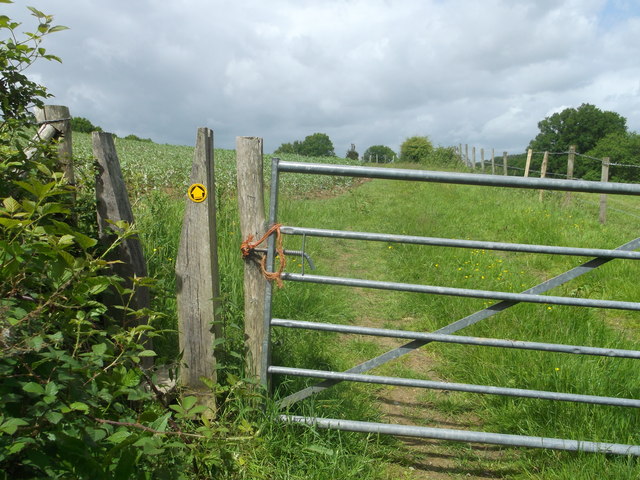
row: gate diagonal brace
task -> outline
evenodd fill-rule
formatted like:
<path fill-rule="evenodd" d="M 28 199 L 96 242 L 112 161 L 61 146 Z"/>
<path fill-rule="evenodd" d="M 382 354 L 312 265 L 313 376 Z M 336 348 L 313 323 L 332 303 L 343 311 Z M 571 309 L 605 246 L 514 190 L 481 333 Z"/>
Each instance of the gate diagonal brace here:
<path fill-rule="evenodd" d="M 559 275 L 522 292 L 523 293 L 537 295 L 564 284 L 609 262 L 612 258 L 597 257 Z M 439 334 L 451 334 L 481 321 L 520 303 L 516 301 L 502 301 L 454 322 L 433 332 Z M 414 340 L 345 371 L 345 373 L 363 373 L 409 353 L 432 342 L 428 340 Z M 277 404 L 282 408 L 286 408 L 294 404 L 341 382 L 343 380 L 325 380 L 281 399 Z M 615 249 L 628 251 L 640 248 L 640 237 L 639 237 Z"/>

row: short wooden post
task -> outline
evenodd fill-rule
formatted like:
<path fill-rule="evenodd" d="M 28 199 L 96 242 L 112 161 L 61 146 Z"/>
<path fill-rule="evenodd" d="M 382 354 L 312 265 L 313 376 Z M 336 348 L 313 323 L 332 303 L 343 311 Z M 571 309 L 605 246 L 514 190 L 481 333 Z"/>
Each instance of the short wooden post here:
<path fill-rule="evenodd" d="M 476 164 L 476 148 L 474 145 L 472 148 L 472 161 L 471 166 L 472 170 L 475 170 Z"/>
<path fill-rule="evenodd" d="M 54 137 L 58 139 L 58 159 L 65 178 L 70 185 L 75 185 L 75 178 L 72 157 L 72 140 L 70 123 L 71 119 L 70 112 L 67 106 L 47 105 L 42 108 L 35 109 L 36 120 L 41 126 L 37 136 L 41 140 L 50 140 Z"/>
<path fill-rule="evenodd" d="M 541 170 L 541 174 L 540 178 L 546 178 L 547 171 L 548 165 L 549 152 L 545 150 L 543 157 L 542 165 Z M 544 190 L 540 190 L 539 195 L 539 199 L 542 203 L 544 196 Z"/>
<path fill-rule="evenodd" d="M 481 156 L 481 170 L 483 174 L 485 171 L 485 159 L 484 148 L 481 148 L 481 152 L 480 150 Z"/>
<path fill-rule="evenodd" d="M 532 149 L 528 149 L 526 163 L 525 168 L 524 177 L 528 177 L 529 175 L 530 168 L 532 157 L 533 151 Z"/>
<path fill-rule="evenodd" d="M 203 391 L 206 387 L 199 378 L 203 377 L 216 382 L 216 360 L 214 354 L 214 343 L 216 338 L 221 336 L 221 329 L 216 317 L 216 308 L 219 303 L 219 280 L 218 267 L 213 136 L 212 130 L 205 128 L 198 128 L 189 186 L 187 190 L 186 206 L 175 269 L 176 275 L 179 346 L 182 356 L 179 378 L 181 384 L 192 390 Z"/>
<path fill-rule="evenodd" d="M 105 244 L 109 244 L 113 241 L 117 227 L 113 223 L 123 221 L 131 225 L 135 223 L 114 142 L 112 134 L 103 132 L 92 132 L 93 154 L 97 161 L 96 188 L 97 214 L 100 240 Z M 124 239 L 114 251 L 109 260 L 118 260 L 112 266 L 112 270 L 125 280 L 125 285 L 129 288 L 135 288 L 131 303 L 116 297 L 115 293 L 109 294 L 107 301 L 112 307 L 126 303 L 134 310 L 148 308 L 150 304 L 148 287 L 134 285 L 134 278 L 147 276 L 147 268 L 141 244 L 136 235 Z M 126 312 L 114 308 L 111 313 L 120 317 L 125 325 L 130 322 Z M 148 367 L 153 366 L 152 357 L 143 357 L 143 366 Z M 135 318 L 134 326 L 146 323 L 147 318 Z M 152 349 L 151 338 L 143 338 L 143 342 L 148 349 Z"/>
<path fill-rule="evenodd" d="M 491 157 L 491 174 L 494 175 L 496 174 L 495 161 L 495 150 L 496 149 L 492 148 Z"/>
<path fill-rule="evenodd" d="M 462 144 L 460 143 L 459 145 L 458 152 L 461 163 L 464 164 L 464 159 L 463 155 Z"/>
<path fill-rule="evenodd" d="M 237 189 L 239 208 L 241 236 L 244 240 L 251 236 L 255 239 L 261 238 L 266 230 L 266 223 L 264 197 L 263 162 L 263 139 L 254 137 L 237 137 L 236 142 L 237 174 Z M 264 314 L 266 281 L 261 272 L 260 266 L 255 262 L 246 260 L 244 268 L 244 297 L 245 325 L 246 375 L 257 380 L 265 378 L 266 372 L 261 372 L 261 364 L 263 344 L 263 339 L 266 333 L 264 329 Z"/>
<path fill-rule="evenodd" d="M 600 194 L 600 205 L 599 220 L 601 224 L 606 224 L 607 200 L 607 194 Z M 606 157 L 602 159 L 601 182 L 609 182 L 609 174 L 610 158 Z"/>
<path fill-rule="evenodd" d="M 469 167 L 469 148 L 468 144 L 465 144 L 465 166 L 468 167 Z"/>
<path fill-rule="evenodd" d="M 503 175 L 508 175 L 508 152 L 504 151 L 503 154 Z"/>

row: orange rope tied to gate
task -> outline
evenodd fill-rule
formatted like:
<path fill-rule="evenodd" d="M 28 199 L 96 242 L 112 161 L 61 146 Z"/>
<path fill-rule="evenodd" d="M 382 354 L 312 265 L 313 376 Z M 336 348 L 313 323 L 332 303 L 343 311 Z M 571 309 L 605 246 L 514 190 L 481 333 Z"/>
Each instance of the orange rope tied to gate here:
<path fill-rule="evenodd" d="M 249 235 L 246 240 L 243 241 L 240 247 L 241 252 L 244 259 L 249 258 L 256 248 L 264 242 L 268 237 L 274 233 L 276 233 L 276 249 L 279 260 L 279 269 L 275 272 L 268 272 L 266 269 L 266 255 L 263 255 L 260 260 L 261 271 L 264 277 L 270 281 L 275 281 L 280 289 L 284 286 L 281 275 L 285 268 L 286 264 L 286 260 L 282 243 L 282 235 L 280 231 L 281 224 L 274 224 L 263 236 L 259 241 L 255 242 L 253 235 Z"/>

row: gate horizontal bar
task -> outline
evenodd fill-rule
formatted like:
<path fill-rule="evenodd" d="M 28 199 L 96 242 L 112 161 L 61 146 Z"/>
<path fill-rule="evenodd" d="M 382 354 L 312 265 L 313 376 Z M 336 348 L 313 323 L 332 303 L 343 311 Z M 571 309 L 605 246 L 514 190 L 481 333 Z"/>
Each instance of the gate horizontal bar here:
<path fill-rule="evenodd" d="M 403 180 L 470 185 L 552 190 L 612 194 L 640 195 L 640 184 L 589 181 L 507 176 L 419 170 L 325 164 L 315 163 L 279 161 L 278 170 L 282 172 L 343 176 L 380 179 Z"/>
<path fill-rule="evenodd" d="M 640 359 L 640 351 L 606 348 L 522 341 L 441 334 L 356 326 L 304 321 L 291 320 L 274 318 L 271 322 L 272 326 L 344 333 L 420 340 L 424 341 L 496 347 L 551 352 L 625 358 Z"/>
<path fill-rule="evenodd" d="M 524 447 L 595 453 L 605 453 L 621 455 L 640 456 L 640 447 L 635 445 L 582 441 L 554 438 L 492 433 L 450 429 L 401 425 L 336 419 L 282 415 L 278 418 L 284 422 L 295 423 L 322 428 L 356 432 L 382 434 L 455 441 L 481 443 L 519 447 Z"/>
<path fill-rule="evenodd" d="M 640 252 L 611 249 L 578 248 L 572 247 L 553 246 L 499 242 L 494 242 L 415 236 L 334 230 L 283 226 L 280 230 L 283 234 L 296 235 L 304 235 L 316 237 L 389 242 L 410 244 L 492 250 L 531 253 L 579 256 L 607 258 L 632 259 L 640 259 Z"/>
<path fill-rule="evenodd" d="M 342 286 L 370 288 L 376 289 L 453 296 L 502 300 L 532 303 L 560 305 L 640 311 L 640 303 L 633 302 L 566 297 L 503 292 L 423 285 L 358 279 L 338 277 L 307 275 L 292 273 L 283 273 L 281 278 L 285 280 L 308 283 L 326 284 Z"/>
<path fill-rule="evenodd" d="M 623 398 L 577 394 L 491 386 L 433 381 L 394 377 L 359 374 L 277 366 L 270 366 L 268 370 L 269 374 L 278 374 L 337 380 L 408 387 L 412 387 L 450 391 L 457 391 L 469 393 L 486 394 L 547 400 L 603 405 L 625 407 L 640 408 L 640 400 L 636 399 Z"/>
<path fill-rule="evenodd" d="M 538 295 L 564 284 L 596 269 L 612 261 L 612 259 L 604 258 L 594 258 L 557 276 L 547 280 L 522 292 L 531 295 Z M 508 301 L 501 301 L 458 320 L 437 330 L 436 333 L 451 334 L 482 321 L 511 307 L 518 304 L 518 302 Z M 368 360 L 348 370 L 353 373 L 363 373 L 409 353 L 427 345 L 429 341 L 413 340 L 407 343 Z M 323 380 L 317 384 L 307 387 L 280 400 L 279 405 L 284 408 L 333 386 L 340 382 L 336 380 Z M 618 247 L 617 250 L 631 251 L 640 248 L 640 236 Z"/>

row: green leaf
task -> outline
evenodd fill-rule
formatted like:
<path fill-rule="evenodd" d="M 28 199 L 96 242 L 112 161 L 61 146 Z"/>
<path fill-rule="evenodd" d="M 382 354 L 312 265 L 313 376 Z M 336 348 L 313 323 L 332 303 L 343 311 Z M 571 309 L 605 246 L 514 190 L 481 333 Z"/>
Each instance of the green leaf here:
<path fill-rule="evenodd" d="M 120 430 L 105 439 L 110 442 L 115 444 L 119 444 L 120 443 L 131 435 L 130 431 L 124 430 Z"/>
<path fill-rule="evenodd" d="M 193 396 L 188 396 L 184 398 L 182 402 L 182 406 L 185 410 L 189 410 L 193 407 L 194 407 L 197 402 L 197 397 Z"/>
<path fill-rule="evenodd" d="M 69 27 L 59 25 L 57 26 L 52 27 L 49 29 L 49 33 L 53 33 L 69 29 Z"/>
<path fill-rule="evenodd" d="M 58 242 L 58 246 L 65 246 L 72 245 L 74 242 L 74 236 L 72 235 L 66 234 L 59 238 Z"/>
<path fill-rule="evenodd" d="M 8 213 L 13 213 L 20 209 L 21 206 L 19 202 L 13 198 L 12 197 L 8 197 L 3 200 L 3 204 L 7 210 Z"/>
<path fill-rule="evenodd" d="M 35 382 L 27 382 L 23 387 L 24 392 L 33 393 L 39 395 L 44 395 L 45 393 L 45 389 L 39 384 Z"/>
<path fill-rule="evenodd" d="M 104 342 L 100 344 L 94 345 L 91 347 L 93 352 L 97 355 L 102 356 L 107 350 L 107 346 Z"/>
<path fill-rule="evenodd" d="M 69 407 L 73 410 L 81 411 L 86 414 L 89 412 L 89 406 L 86 404 L 82 402 L 74 402 L 69 405 Z"/>
<path fill-rule="evenodd" d="M 50 411 L 45 414 L 45 418 L 50 422 L 53 424 L 57 424 L 65 417 L 62 413 L 54 411 Z"/>
<path fill-rule="evenodd" d="M 18 427 L 28 425 L 28 422 L 20 418 L 9 418 L 0 425 L 0 431 L 9 435 L 13 435 L 17 431 Z"/>
<path fill-rule="evenodd" d="M 152 357 L 157 356 L 156 352 L 155 352 L 152 350 L 145 350 L 137 354 L 140 357 Z"/>

